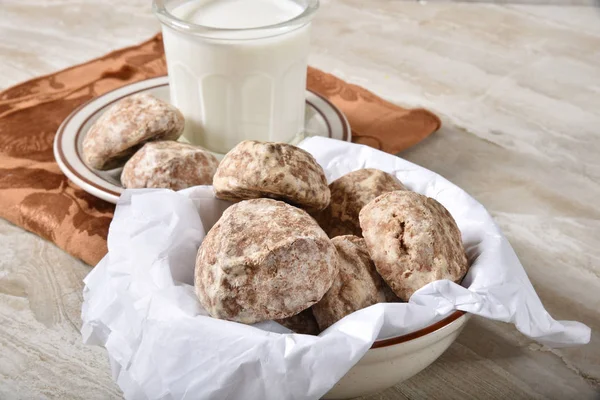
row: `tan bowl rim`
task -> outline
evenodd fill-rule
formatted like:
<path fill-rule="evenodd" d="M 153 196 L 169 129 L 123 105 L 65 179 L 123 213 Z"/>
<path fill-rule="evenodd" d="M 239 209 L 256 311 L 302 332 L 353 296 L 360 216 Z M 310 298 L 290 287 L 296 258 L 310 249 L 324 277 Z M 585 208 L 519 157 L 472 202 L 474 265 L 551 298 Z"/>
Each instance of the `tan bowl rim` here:
<path fill-rule="evenodd" d="M 395 337 L 375 341 L 371 347 L 371 349 L 386 347 L 402 343 L 419 338 L 433 332 L 438 330 L 448 325 L 456 320 L 462 316 L 466 314 L 466 311 L 456 310 L 451 314 L 447 317 L 433 324 L 421 329 L 411 333 Z"/>

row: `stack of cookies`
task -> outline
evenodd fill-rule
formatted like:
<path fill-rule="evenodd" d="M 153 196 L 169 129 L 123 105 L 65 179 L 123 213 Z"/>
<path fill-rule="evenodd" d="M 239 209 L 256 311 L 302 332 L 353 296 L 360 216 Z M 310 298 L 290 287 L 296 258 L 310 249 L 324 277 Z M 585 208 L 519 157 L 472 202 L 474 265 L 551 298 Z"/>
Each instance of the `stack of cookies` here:
<path fill-rule="evenodd" d="M 198 185 L 210 185 L 218 163 L 217 158 L 205 149 L 176 141 L 182 135 L 185 123 L 182 113 L 173 106 L 151 95 L 142 93 L 128 97 L 108 109 L 92 126 L 84 138 L 82 148 L 83 158 L 89 167 L 99 170 L 109 170 L 122 167 L 121 182 L 125 188 L 166 188 L 176 190 Z"/>
<path fill-rule="evenodd" d="M 242 142 L 229 152 L 220 164 L 211 153 L 199 147 L 177 142 L 183 131 L 185 119 L 175 107 L 148 94 L 138 94 L 117 103 L 94 123 L 83 142 L 83 156 L 91 168 L 103 170 L 124 166 L 120 179 L 125 188 L 166 188 L 177 190 L 193 186 L 213 184 L 216 197 L 237 203 L 227 209 L 207 234 L 198 251 L 195 268 L 195 289 L 200 302 L 212 317 L 250 324 L 273 319 L 297 333 L 317 334 L 350 313 L 377 303 L 407 301 L 416 290 L 435 280 L 444 279 L 460 282 L 468 268 L 460 232 L 450 213 L 435 200 L 410 191 L 392 175 L 376 169 L 363 169 L 351 172 L 328 185 L 323 169 L 309 153 L 292 145 L 251 141 Z"/>
<path fill-rule="evenodd" d="M 377 169 L 362 169 L 349 173 L 328 185 L 323 169 L 309 153 L 290 144 L 244 141 L 229 152 L 217 168 L 213 181 L 216 197 L 237 202 L 227 210 L 207 234 L 197 253 L 195 276 L 195 289 L 200 302 L 212 317 L 249 324 L 272 319 L 298 333 L 317 334 L 350 313 L 377 303 L 407 301 L 415 291 L 432 281 L 444 279 L 460 282 L 466 273 L 468 265 L 459 230 L 450 213 L 437 201 L 409 190 L 393 176 Z"/>

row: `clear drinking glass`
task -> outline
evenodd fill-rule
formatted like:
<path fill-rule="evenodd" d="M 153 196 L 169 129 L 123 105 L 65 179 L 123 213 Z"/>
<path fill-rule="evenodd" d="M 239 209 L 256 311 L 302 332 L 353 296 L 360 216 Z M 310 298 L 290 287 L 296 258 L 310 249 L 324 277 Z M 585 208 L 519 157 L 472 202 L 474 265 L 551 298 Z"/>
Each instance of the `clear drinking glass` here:
<path fill-rule="evenodd" d="M 190 142 L 206 148 L 214 152 L 224 154 L 242 140 L 249 139 L 266 141 L 289 142 L 301 134 L 304 128 L 306 78 L 310 23 L 319 5 L 319 0 L 270 0 L 290 2 L 300 12 L 288 20 L 271 25 L 254 27 L 229 27 L 236 22 L 234 16 L 226 20 L 229 28 L 218 28 L 189 22 L 193 11 L 210 1 L 202 0 L 153 0 L 154 11 L 161 23 L 169 77 L 171 102 L 181 110 L 186 119 L 184 137 Z M 260 20 L 263 15 L 257 14 L 255 19 Z M 228 0 L 210 0 L 211 4 L 215 2 Z"/>

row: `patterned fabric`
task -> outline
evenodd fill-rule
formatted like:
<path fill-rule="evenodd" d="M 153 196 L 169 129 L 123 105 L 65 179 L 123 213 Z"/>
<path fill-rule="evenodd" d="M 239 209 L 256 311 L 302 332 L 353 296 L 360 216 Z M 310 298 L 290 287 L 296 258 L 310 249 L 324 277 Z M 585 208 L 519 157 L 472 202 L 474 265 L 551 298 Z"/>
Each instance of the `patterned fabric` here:
<path fill-rule="evenodd" d="M 160 34 L 145 43 L 113 52 L 101 58 L 23 83 L 6 90 L 0 94 L 0 216 L 53 242 L 69 253 L 94 266 L 106 253 L 106 237 L 114 209 L 113 205 L 91 196 L 67 179 L 60 171 L 53 157 L 53 139 L 60 124 L 73 110 L 95 97 L 126 84 L 166 74 L 162 38 Z M 355 142 L 369 145 L 391 153 L 396 153 L 418 142 L 439 128 L 440 120 L 426 109 L 407 110 L 385 101 L 364 89 L 347 83 L 329 74 L 310 67 L 308 74 L 308 87 L 328 98 L 345 113 L 352 127 Z"/>

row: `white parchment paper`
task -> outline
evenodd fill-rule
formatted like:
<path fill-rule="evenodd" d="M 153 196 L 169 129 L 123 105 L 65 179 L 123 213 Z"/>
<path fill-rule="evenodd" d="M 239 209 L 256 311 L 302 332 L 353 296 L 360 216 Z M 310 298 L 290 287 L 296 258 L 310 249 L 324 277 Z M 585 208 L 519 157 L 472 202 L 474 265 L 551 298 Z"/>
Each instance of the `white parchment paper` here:
<path fill-rule="evenodd" d="M 82 334 L 85 343 L 104 346 L 108 351 L 114 378 L 128 399 L 314 399 L 326 393 L 363 355 L 376 339 L 405 334 L 424 327 L 458 309 L 492 319 L 513 323 L 520 332 L 544 344 L 555 347 L 584 344 L 590 341 L 590 328 L 578 322 L 554 320 L 545 310 L 512 248 L 483 206 L 462 190 L 437 174 L 394 156 L 364 146 L 322 138 L 310 138 L 298 145 L 312 153 L 325 170 L 329 181 L 359 168 L 377 168 L 396 175 L 408 188 L 436 199 L 446 207 L 457 221 L 472 265 L 461 286 L 449 281 L 434 282 L 417 291 L 408 303 L 375 305 L 347 316 L 317 337 L 289 333 L 287 329 L 272 321 L 250 326 L 209 318 L 197 300 L 192 286 L 196 251 L 206 233 L 230 203 L 216 199 L 210 186 L 195 187 L 178 192 L 163 190 L 127 190 L 120 199 L 109 231 L 108 244 L 109 252 L 85 279 Z"/>

